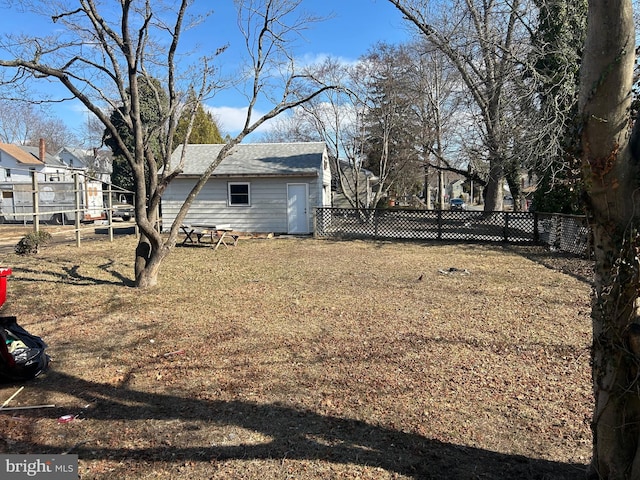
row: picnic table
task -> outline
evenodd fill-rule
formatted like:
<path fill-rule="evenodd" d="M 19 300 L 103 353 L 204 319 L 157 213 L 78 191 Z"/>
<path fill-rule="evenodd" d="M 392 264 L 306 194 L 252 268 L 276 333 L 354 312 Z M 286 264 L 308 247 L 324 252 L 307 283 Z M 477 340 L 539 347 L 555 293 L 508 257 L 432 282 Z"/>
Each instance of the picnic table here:
<path fill-rule="evenodd" d="M 190 243 L 194 244 L 201 243 L 203 239 L 210 238 L 210 242 L 214 247 L 215 251 L 221 244 L 227 248 L 230 246 L 237 246 L 239 239 L 239 235 L 233 233 L 233 228 L 227 224 L 212 225 L 208 224 L 181 224 L 181 230 L 186 236 L 181 245 Z"/>

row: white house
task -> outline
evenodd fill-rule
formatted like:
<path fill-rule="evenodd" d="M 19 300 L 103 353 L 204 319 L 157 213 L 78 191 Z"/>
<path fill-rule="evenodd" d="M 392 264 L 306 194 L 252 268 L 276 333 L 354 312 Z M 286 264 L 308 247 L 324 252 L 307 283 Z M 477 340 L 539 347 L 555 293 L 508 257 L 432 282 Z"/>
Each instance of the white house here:
<path fill-rule="evenodd" d="M 256 233 L 264 232 L 275 233 L 304 234 L 311 233 L 313 229 L 313 207 L 331 206 L 331 174 L 326 146 L 323 142 L 307 143 L 238 144 L 215 170 L 189 210 L 185 223 L 196 224 L 229 224 L 236 231 Z M 162 220 L 165 230 L 174 221 L 180 207 L 202 173 L 215 160 L 223 145 L 217 144 L 187 145 L 185 164 L 182 173 L 171 182 L 162 198 Z M 172 166 L 176 166 L 181 156 L 182 145 L 173 152 Z"/>
<path fill-rule="evenodd" d="M 21 183 L 26 183 L 31 182 L 32 176 L 32 172 L 37 172 L 44 181 L 44 172 L 47 165 L 37 157 L 24 150 L 21 146 L 10 144 L 0 143 L 0 182 Z"/>
<path fill-rule="evenodd" d="M 33 176 L 37 182 L 39 221 L 50 221 L 61 224 L 66 221 L 74 221 L 77 214 L 76 207 L 79 193 L 79 199 L 82 206 L 81 221 L 90 221 L 104 218 L 104 209 L 101 183 L 88 181 L 84 170 L 70 168 L 57 157 L 46 152 L 44 140 L 41 140 L 39 146 L 28 146 L 0 143 L 0 221 L 26 221 L 34 215 L 34 196 Z M 75 189 L 75 177 L 80 181 L 80 191 Z"/>
<path fill-rule="evenodd" d="M 89 177 L 102 181 L 104 183 L 111 183 L 112 163 L 111 152 L 105 150 L 72 148 L 73 147 L 64 147 L 59 151 L 57 155 L 62 163 L 72 169 L 79 169 L 85 171 Z"/>
<path fill-rule="evenodd" d="M 69 182 L 73 181 L 73 170 L 67 167 L 58 157 L 47 152 L 45 147 L 44 140 L 41 140 L 39 146 L 30 146 L 0 143 L 0 182 L 9 183 L 31 183 L 32 179 L 32 172 L 37 172 L 37 181 L 41 183 L 52 182 Z"/>

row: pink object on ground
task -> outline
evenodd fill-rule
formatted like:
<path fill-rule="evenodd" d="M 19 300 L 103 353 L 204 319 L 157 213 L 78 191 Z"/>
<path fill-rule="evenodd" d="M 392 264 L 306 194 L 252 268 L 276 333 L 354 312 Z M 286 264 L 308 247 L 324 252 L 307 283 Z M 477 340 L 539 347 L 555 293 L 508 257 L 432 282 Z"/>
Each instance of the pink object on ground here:
<path fill-rule="evenodd" d="M 7 276 L 11 275 L 12 270 L 9 268 L 0 267 L 0 308 L 5 302 L 6 298 L 6 294 Z"/>
<path fill-rule="evenodd" d="M 73 415 L 63 415 L 65 416 L 61 416 L 58 420 L 58 423 L 68 423 L 74 420 L 75 420 L 76 417 Z"/>

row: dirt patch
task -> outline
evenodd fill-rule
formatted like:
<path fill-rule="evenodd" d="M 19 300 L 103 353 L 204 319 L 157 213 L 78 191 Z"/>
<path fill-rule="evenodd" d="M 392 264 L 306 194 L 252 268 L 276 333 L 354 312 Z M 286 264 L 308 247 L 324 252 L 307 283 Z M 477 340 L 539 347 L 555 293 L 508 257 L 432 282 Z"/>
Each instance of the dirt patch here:
<path fill-rule="evenodd" d="M 53 361 L 51 371 L 26 385 L 12 405 L 56 404 L 56 408 L 0 414 L 0 451 L 11 453 L 71 452 L 79 454 L 82 479 L 145 478 L 279 479 L 284 478 L 582 479 L 590 454 L 589 420 L 592 406 L 589 365 L 589 261 L 572 264 L 580 273 L 570 272 L 567 261 L 553 268 L 552 257 L 540 249 L 364 242 L 338 242 L 291 238 L 242 240 L 238 247 L 214 250 L 208 247 L 176 248 L 162 268 L 160 285 L 144 293 L 124 286 L 132 275 L 135 238 L 128 237 L 76 246 L 56 245 L 33 257 L 4 256 L 1 263 L 14 269 L 3 314 L 17 315 L 21 324 L 48 341 Z M 20 385 L 0 386 L 0 401 L 9 397 Z M 78 416 L 70 423 L 57 423 L 62 414 Z"/>

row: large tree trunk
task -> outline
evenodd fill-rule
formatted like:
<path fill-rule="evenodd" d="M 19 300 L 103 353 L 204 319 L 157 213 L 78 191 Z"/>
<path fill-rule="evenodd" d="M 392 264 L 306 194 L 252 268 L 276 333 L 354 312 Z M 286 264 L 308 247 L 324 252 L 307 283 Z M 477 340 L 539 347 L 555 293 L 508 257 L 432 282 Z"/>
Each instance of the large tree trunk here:
<path fill-rule="evenodd" d="M 142 289 L 155 286 L 158 282 L 158 277 L 162 261 L 168 256 L 175 243 L 176 237 L 175 233 L 170 234 L 167 240 L 163 239 L 158 229 L 158 209 L 150 206 L 148 218 L 144 216 L 145 210 L 137 213 L 138 224 L 141 234 L 135 252 L 135 263 L 134 267 L 135 275 L 135 286 Z M 146 209 L 142 203 L 136 207 L 140 209 Z"/>
<path fill-rule="evenodd" d="M 630 110 L 634 57 L 634 30 L 631 0 L 590 0 L 587 37 L 581 73 L 580 107 L 584 123 L 582 133 L 582 167 L 587 195 L 587 207 L 594 240 L 595 272 L 592 311 L 593 332 L 592 365 L 595 405 L 592 423 L 593 435 L 593 455 L 589 478 L 616 479 L 640 479 L 640 321 L 638 314 L 639 277 L 638 260 L 640 245 L 638 234 L 638 213 L 634 206 L 639 200 L 636 192 L 639 182 L 636 158 L 630 146 Z"/>
<path fill-rule="evenodd" d="M 151 241 L 143 235 L 141 235 L 136 249 L 135 268 L 135 286 L 139 288 L 143 289 L 155 286 L 158 281 L 158 276 L 162 262 L 166 258 L 170 251 L 170 246 L 166 244 L 156 247 L 154 247 Z"/>
<path fill-rule="evenodd" d="M 504 180 L 503 169 L 503 162 L 500 160 L 492 160 L 490 162 L 489 174 L 484 192 L 484 211 L 501 211 L 503 206 L 503 184 Z"/>

